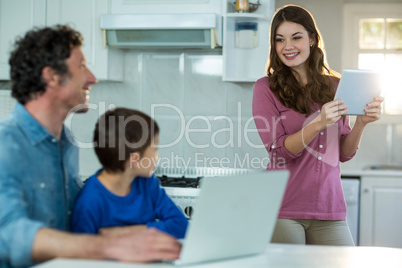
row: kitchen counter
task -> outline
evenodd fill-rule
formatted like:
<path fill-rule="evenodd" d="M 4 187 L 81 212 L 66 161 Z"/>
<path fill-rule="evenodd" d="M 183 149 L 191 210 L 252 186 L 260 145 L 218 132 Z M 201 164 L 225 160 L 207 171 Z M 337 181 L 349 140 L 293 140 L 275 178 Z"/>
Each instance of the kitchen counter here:
<path fill-rule="evenodd" d="M 240 268 L 283 267 L 320 268 L 324 267 L 329 268 L 349 268 L 363 267 L 367 268 L 390 267 L 402 267 L 402 249 L 373 247 L 347 247 L 300 245 L 270 244 L 264 254 L 245 258 L 241 258 L 190 266 L 196 268 Z M 38 268 L 68 268 L 72 267 L 77 268 L 83 267 L 88 268 L 126 268 L 130 267 L 137 268 L 161 268 L 172 267 L 172 265 L 163 263 L 137 264 L 133 264 L 105 261 L 80 260 L 64 259 L 56 259 L 37 266 L 34 266 Z"/>
<path fill-rule="evenodd" d="M 381 176 L 398 177 L 402 178 L 402 168 L 401 170 L 395 169 L 349 169 L 341 169 L 341 176 L 363 176 L 367 177 L 376 176 Z"/>

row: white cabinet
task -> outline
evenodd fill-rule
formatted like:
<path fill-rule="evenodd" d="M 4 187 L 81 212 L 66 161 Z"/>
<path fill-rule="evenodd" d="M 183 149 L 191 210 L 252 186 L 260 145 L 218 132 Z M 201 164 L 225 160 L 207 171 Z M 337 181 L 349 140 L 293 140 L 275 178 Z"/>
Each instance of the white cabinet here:
<path fill-rule="evenodd" d="M 143 14 L 146 13 L 214 13 L 221 14 L 222 8 L 223 0 L 163 0 L 165 1 L 157 0 L 111 0 L 111 13 L 121 14 L 134 13 L 134 14 L 139 13 Z"/>
<path fill-rule="evenodd" d="M 123 50 L 106 49 L 103 44 L 102 32 L 100 29 L 100 15 L 109 12 L 110 0 L 20 0 L 16 1 L 8 0 L 0 0 L 0 80 L 9 80 L 9 66 L 8 61 L 11 49 L 16 37 L 23 34 L 35 26 L 51 26 L 57 24 L 69 24 L 79 31 L 84 36 L 83 52 L 87 60 L 87 66 L 95 75 L 100 80 L 106 80 L 123 81 Z"/>
<path fill-rule="evenodd" d="M 45 22 L 46 0 L 20 0 L 16 1 L 8 0 L 0 0 L 0 80 L 9 80 L 9 67 L 8 60 L 16 37 L 23 34 L 28 30 L 35 26 L 44 26 Z"/>
<path fill-rule="evenodd" d="M 233 1 L 227 1 L 227 11 L 224 16 L 223 29 L 223 81 L 242 82 L 254 82 L 258 79 L 266 75 L 266 65 L 269 49 L 269 37 L 270 23 L 275 10 L 275 1 L 271 0 L 262 0 L 258 9 L 252 13 L 236 13 L 234 8 Z M 257 23 L 257 37 L 258 41 L 256 46 L 252 48 L 244 48 L 236 46 L 236 24 L 243 23 L 246 22 Z"/>
<path fill-rule="evenodd" d="M 47 0 L 47 25 L 62 24 L 69 24 L 79 31 L 84 37 L 83 45 L 82 49 L 87 61 L 87 66 L 99 80 L 106 80 L 123 81 L 123 50 L 107 49 L 103 44 L 102 32 L 100 28 L 100 15 L 108 13 L 109 1 L 105 0 Z"/>
<path fill-rule="evenodd" d="M 16 36 L 22 34 L 36 25 L 41 26 L 59 24 L 70 24 L 83 34 L 84 39 L 83 52 L 87 59 L 87 65 L 99 80 L 106 80 L 123 81 L 124 50 L 106 48 L 100 27 L 100 15 L 108 13 L 213 13 L 223 15 L 223 45 L 222 49 L 223 59 L 223 80 L 237 82 L 254 82 L 259 78 L 265 75 L 265 69 L 269 48 L 269 24 L 275 9 L 275 0 L 261 0 L 261 5 L 255 13 L 236 13 L 234 7 L 234 0 L 126 0 L 20 0 L 16 1 L 8 0 L 0 0 L 0 80 L 9 80 L 9 69 L 8 62 L 10 50 Z M 236 23 L 255 22 L 258 26 L 258 39 L 255 47 L 251 48 L 236 47 Z"/>
<path fill-rule="evenodd" d="M 402 214 L 401 210 L 402 200 L 402 176 L 383 176 L 367 177 L 363 176 L 361 180 L 360 234 L 360 237 L 359 241 L 361 246 L 381 246 L 402 248 L 402 234 L 401 230 L 402 222 Z"/>

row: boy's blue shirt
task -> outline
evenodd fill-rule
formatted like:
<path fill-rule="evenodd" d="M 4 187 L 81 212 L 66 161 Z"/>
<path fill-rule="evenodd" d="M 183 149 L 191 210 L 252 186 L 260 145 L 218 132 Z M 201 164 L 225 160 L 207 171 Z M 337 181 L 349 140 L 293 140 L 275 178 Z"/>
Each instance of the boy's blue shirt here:
<path fill-rule="evenodd" d="M 140 225 L 146 225 L 149 227 L 154 227 L 162 231 L 170 234 L 178 238 L 184 238 L 185 233 L 188 225 L 188 221 L 184 215 L 160 186 L 158 179 L 153 175 L 149 178 L 137 177 L 133 180 L 131 190 L 129 194 L 125 196 L 117 196 L 105 188 L 99 181 L 97 177 L 101 170 L 99 170 L 86 181 L 83 188 L 77 197 L 73 214 L 72 227 L 72 231 L 78 233 L 98 233 L 100 228 L 117 226 Z"/>

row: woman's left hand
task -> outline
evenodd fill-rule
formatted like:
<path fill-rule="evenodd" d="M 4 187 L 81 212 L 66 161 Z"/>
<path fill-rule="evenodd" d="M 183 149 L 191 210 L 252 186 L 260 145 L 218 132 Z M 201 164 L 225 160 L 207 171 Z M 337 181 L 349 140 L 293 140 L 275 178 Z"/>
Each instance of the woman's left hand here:
<path fill-rule="evenodd" d="M 384 100 L 384 98 L 380 96 L 376 96 L 373 101 L 367 104 L 368 108 L 365 109 L 365 115 L 358 115 L 355 122 L 359 122 L 365 125 L 372 122 L 379 120 L 381 117 L 381 104 Z"/>

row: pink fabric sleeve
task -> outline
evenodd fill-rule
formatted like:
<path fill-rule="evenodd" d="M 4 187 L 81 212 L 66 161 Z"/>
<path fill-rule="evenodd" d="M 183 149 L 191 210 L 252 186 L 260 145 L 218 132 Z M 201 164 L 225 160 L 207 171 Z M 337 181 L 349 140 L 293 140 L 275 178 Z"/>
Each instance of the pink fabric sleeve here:
<path fill-rule="evenodd" d="M 349 122 L 349 117 L 347 116 L 346 115 L 343 119 L 340 141 L 339 146 L 341 146 L 341 145 L 343 141 L 350 132 L 351 130 Z M 339 156 L 340 162 L 346 162 L 352 159 L 356 155 L 357 151 L 357 149 L 352 156 L 346 156 L 342 154 L 342 151 L 340 147 L 339 149 Z"/>
<path fill-rule="evenodd" d="M 283 159 L 287 162 L 298 157 L 302 154 L 293 154 L 284 147 L 284 141 L 289 135 L 285 131 L 277 105 L 279 101 L 270 90 L 267 76 L 258 80 L 254 85 L 253 96 L 252 111 L 255 123 L 261 139 L 269 154 L 271 162 L 274 158 L 279 159 Z"/>

